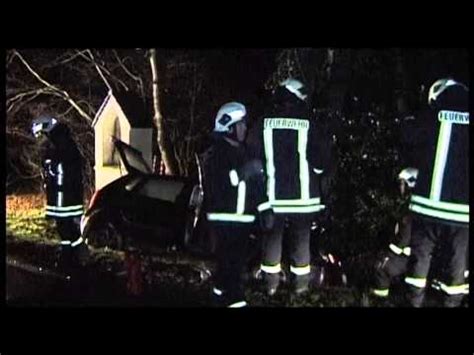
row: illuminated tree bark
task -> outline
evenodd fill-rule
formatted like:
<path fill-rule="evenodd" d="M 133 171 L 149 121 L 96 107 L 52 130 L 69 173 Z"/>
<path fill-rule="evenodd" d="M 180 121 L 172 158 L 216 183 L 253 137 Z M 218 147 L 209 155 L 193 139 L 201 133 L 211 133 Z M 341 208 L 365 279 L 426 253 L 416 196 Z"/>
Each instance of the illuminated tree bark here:
<path fill-rule="evenodd" d="M 171 157 L 170 148 L 167 143 L 166 139 L 163 116 L 160 111 L 159 88 L 158 68 L 156 56 L 156 49 L 150 49 L 150 62 L 152 73 L 153 106 L 154 111 L 154 115 L 153 120 L 157 130 L 157 142 L 161 158 L 165 166 L 165 175 L 176 175 L 176 170 L 175 165 Z"/>

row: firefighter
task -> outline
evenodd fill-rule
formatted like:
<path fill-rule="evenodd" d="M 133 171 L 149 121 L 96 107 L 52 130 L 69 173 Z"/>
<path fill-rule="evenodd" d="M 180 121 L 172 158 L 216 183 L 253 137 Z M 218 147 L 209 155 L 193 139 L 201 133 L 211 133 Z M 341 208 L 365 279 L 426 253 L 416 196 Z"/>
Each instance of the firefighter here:
<path fill-rule="evenodd" d="M 260 267 L 260 274 L 263 281 L 264 291 L 271 296 L 276 293 L 283 275 L 281 263 L 283 234 L 286 224 L 292 233 L 289 243 L 290 247 L 290 278 L 293 292 L 300 294 L 308 291 L 311 271 L 310 262 L 310 237 L 311 227 L 317 216 L 325 207 L 321 201 L 319 180 L 326 174 L 331 158 L 329 137 L 310 118 L 309 106 L 305 86 L 297 79 L 289 78 L 281 82 L 272 94 L 269 107 L 250 133 L 249 142 L 253 154 L 264 161 L 266 174 L 266 192 L 274 213 L 274 227 L 271 233 L 267 233 L 262 236 L 262 259 Z"/>
<path fill-rule="evenodd" d="M 404 213 L 401 219 L 395 224 L 394 237 L 388 247 L 388 251 L 384 256 L 383 260 L 377 264 L 375 274 L 375 284 L 371 291 L 374 296 L 385 298 L 389 297 L 390 286 L 395 277 L 399 277 L 406 272 L 408 260 L 411 253 L 410 243 L 411 239 L 411 213 Z M 400 187 L 400 193 L 402 197 L 406 197 L 414 187 L 418 173 L 417 169 L 411 168 L 407 168 L 402 170 L 398 176 Z"/>
<path fill-rule="evenodd" d="M 468 246 L 469 224 L 469 160 L 468 156 L 469 140 L 468 87 L 452 79 L 440 79 L 433 84 L 429 90 L 428 107 L 417 120 L 403 130 L 403 140 L 405 164 L 419 170 L 417 181 L 410 199 L 409 209 L 412 214 L 412 230 L 411 253 L 409 260 L 407 273 L 404 279 L 407 289 L 406 298 L 409 305 L 420 308 L 423 304 L 428 274 L 430 270 L 432 255 L 437 246 L 440 251 L 440 258 L 447 261 L 439 280 L 440 288 L 444 294 L 443 305 L 447 307 L 460 306 L 465 290 L 466 251 Z"/>
<path fill-rule="evenodd" d="M 263 165 L 257 160 L 249 160 L 245 144 L 247 125 L 246 109 L 243 104 L 236 102 L 230 102 L 223 105 L 218 112 L 215 119 L 215 125 L 212 136 L 213 144 L 200 156 L 203 163 L 204 197 L 204 208 L 211 232 L 215 238 L 216 244 L 217 270 L 212 291 L 213 303 L 218 306 L 237 307 L 246 306 L 242 276 L 245 267 L 250 234 L 257 215 L 257 206 L 260 213 L 257 219 L 271 223 L 271 207 L 265 199 Z"/>
<path fill-rule="evenodd" d="M 83 212 L 82 158 L 67 126 L 51 116 L 43 115 L 33 120 L 32 131 L 40 146 L 42 165 L 42 175 L 47 199 L 46 212 L 46 218 L 55 220 L 56 227 L 61 239 L 56 266 L 62 269 L 69 277 L 74 268 L 87 261 L 88 249 L 80 233 L 79 222 Z"/>
<path fill-rule="evenodd" d="M 467 303 L 469 296 L 469 247 L 467 247 L 466 252 L 466 268 L 464 272 L 464 282 L 459 289 L 459 292 L 463 294 L 461 305 L 464 303 Z M 443 284 L 438 278 L 433 278 L 431 282 L 431 287 L 441 293 L 442 297 L 445 294 Z"/>

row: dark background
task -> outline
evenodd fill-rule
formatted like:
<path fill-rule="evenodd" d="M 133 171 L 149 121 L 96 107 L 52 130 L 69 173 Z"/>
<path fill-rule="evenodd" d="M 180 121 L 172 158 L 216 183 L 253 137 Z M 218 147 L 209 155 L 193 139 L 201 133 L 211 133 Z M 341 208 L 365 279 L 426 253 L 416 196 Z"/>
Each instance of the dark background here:
<path fill-rule="evenodd" d="M 214 115 L 222 104 L 229 101 L 240 101 L 248 107 L 250 122 L 262 114 L 270 91 L 281 80 L 290 75 L 303 81 L 309 90 L 313 117 L 332 137 L 338 157 L 337 171 L 327 203 L 329 207 L 323 222 L 325 232 L 318 241 L 342 255 L 356 257 L 364 250 L 370 252 L 383 245 L 392 232 L 394 222 L 399 216 L 401 203 L 397 190 L 396 176 L 400 170 L 399 139 L 400 126 L 404 119 L 426 106 L 429 87 L 438 78 L 451 77 L 469 85 L 469 54 L 467 49 L 459 48 L 232 48 L 218 49 L 157 48 L 160 106 L 164 121 L 166 144 L 176 174 L 190 176 L 195 172 L 194 153 L 203 149 L 213 125 Z M 86 162 L 84 183 L 88 197 L 93 191 L 93 132 L 89 122 L 59 92 L 66 92 L 89 117 L 93 118 L 108 90 L 97 69 L 99 67 L 113 90 L 127 90 L 141 99 L 144 111 L 151 119 L 153 115 L 151 73 L 149 61 L 150 50 L 145 49 L 11 49 L 6 51 L 6 149 L 6 193 L 20 193 L 26 191 L 39 191 L 40 185 L 38 150 L 29 130 L 31 120 L 40 113 L 49 112 L 70 125 Z M 55 88 L 49 87 L 32 74 L 32 70 Z M 154 149 L 159 160 L 159 150 Z"/>

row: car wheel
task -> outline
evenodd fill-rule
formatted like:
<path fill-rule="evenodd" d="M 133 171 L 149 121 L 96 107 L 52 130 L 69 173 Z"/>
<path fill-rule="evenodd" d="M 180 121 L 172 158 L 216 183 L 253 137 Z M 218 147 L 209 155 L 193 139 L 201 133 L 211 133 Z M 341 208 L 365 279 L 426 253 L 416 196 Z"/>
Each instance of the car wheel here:
<path fill-rule="evenodd" d="M 113 222 L 104 217 L 99 214 L 97 214 L 90 217 L 84 229 L 83 236 L 87 241 L 90 246 L 97 248 L 103 248 L 115 250 L 124 250 L 124 243 L 123 236 Z"/>

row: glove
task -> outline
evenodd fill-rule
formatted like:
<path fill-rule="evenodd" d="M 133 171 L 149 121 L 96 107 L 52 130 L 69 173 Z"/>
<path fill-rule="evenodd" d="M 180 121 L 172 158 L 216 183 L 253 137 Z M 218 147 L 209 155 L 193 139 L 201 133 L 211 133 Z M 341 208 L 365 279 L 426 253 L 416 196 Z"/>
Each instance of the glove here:
<path fill-rule="evenodd" d="M 261 161 L 257 159 L 252 159 L 254 160 L 251 160 L 246 163 L 239 169 L 238 174 L 241 180 L 245 180 L 246 181 L 253 177 L 263 173 L 263 165 Z"/>
<path fill-rule="evenodd" d="M 51 175 L 49 171 L 50 169 L 49 165 L 48 167 L 43 167 L 40 172 L 42 180 L 43 184 L 42 182 L 43 190 L 45 191 L 47 190 L 47 186 L 51 179 Z"/>

